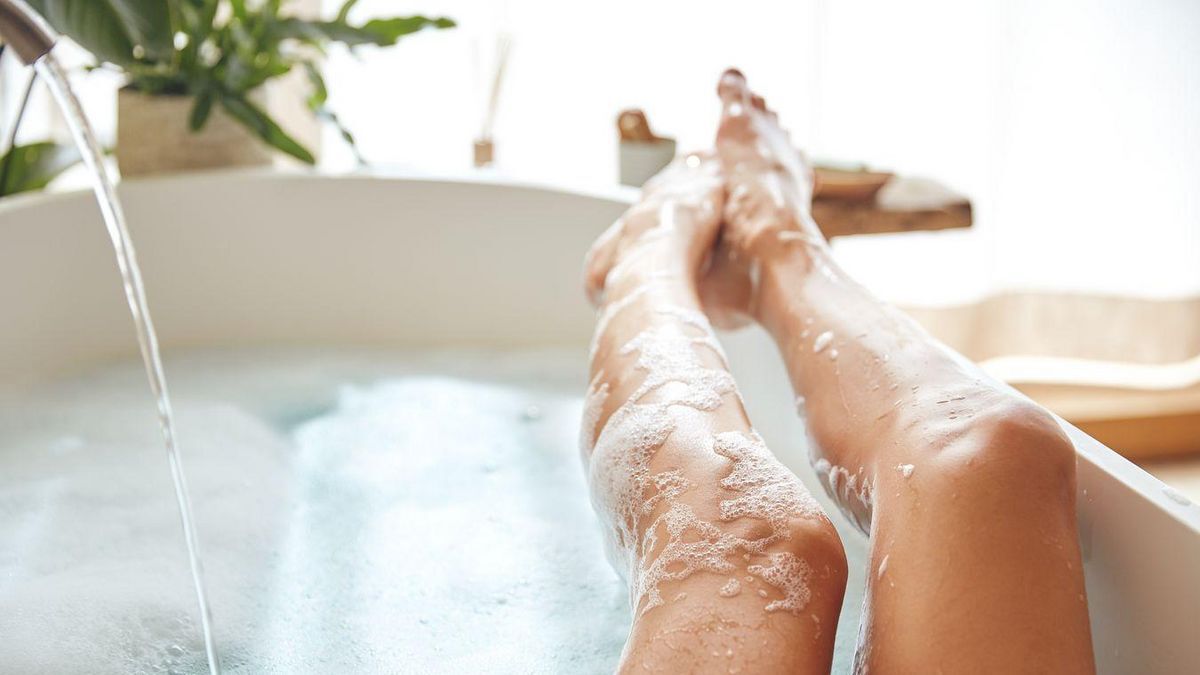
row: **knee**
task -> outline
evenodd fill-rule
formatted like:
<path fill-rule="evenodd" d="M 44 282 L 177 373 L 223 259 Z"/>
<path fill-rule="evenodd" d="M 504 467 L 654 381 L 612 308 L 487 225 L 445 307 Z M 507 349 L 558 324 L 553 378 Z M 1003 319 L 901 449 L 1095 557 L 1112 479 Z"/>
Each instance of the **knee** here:
<path fill-rule="evenodd" d="M 994 404 L 968 420 L 961 434 L 942 451 L 942 460 L 953 481 L 973 483 L 978 482 L 1013 492 L 1015 496 L 1025 497 L 1047 491 L 1051 494 L 1074 493 L 1076 458 L 1074 446 L 1054 417 L 1043 408 L 1028 401 L 1009 399 Z"/>
<path fill-rule="evenodd" d="M 779 550 L 790 553 L 807 564 L 810 570 L 809 584 L 814 594 L 827 597 L 836 596 L 839 604 L 847 582 L 848 568 L 844 547 L 839 535 L 829 519 L 823 515 L 819 517 L 794 518 L 787 526 L 787 538 L 777 546 Z"/>

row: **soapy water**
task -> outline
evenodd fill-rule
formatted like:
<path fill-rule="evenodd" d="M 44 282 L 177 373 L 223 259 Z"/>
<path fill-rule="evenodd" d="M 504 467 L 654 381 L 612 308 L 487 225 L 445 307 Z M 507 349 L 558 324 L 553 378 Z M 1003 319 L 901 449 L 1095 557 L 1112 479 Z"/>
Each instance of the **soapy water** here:
<path fill-rule="evenodd" d="M 541 672 L 610 674 L 619 659 L 631 617 L 627 590 L 608 562 L 576 451 L 585 381 L 580 353 L 429 353 L 239 350 L 172 355 L 169 361 L 180 433 L 189 438 L 188 468 L 198 523 L 205 535 L 206 570 L 225 672 L 237 673 Z M 153 412 L 139 365 L 132 362 L 29 388 L 0 391 L 0 673 L 205 673 L 206 665 L 169 481 L 161 470 L 161 440 L 144 418 Z M 844 535 L 852 571 L 833 672 L 849 672 L 861 592 L 862 545 Z M 726 578 L 727 594 L 746 592 L 740 572 Z"/>
<path fill-rule="evenodd" d="M 213 351 L 170 360 L 179 430 L 189 439 L 189 471 L 198 524 L 205 534 L 206 571 L 226 673 L 538 672 L 603 673 L 614 669 L 630 622 L 624 587 L 606 561 L 576 452 L 581 406 L 580 354 L 415 356 Z M 207 669 L 169 479 L 162 470 L 160 438 L 144 418 L 153 411 L 139 368 L 131 364 L 0 396 L 0 671 L 19 673 L 204 673 Z"/>

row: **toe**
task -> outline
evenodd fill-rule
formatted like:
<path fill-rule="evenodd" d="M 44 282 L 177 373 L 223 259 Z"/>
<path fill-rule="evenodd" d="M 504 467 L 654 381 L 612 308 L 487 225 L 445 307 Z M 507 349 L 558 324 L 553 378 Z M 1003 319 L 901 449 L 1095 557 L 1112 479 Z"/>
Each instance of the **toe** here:
<path fill-rule="evenodd" d="M 717 134 L 717 150 L 723 163 L 736 164 L 738 158 L 747 153 L 746 145 L 753 139 L 754 131 L 749 112 L 751 105 L 751 96 L 744 77 L 738 70 L 730 69 L 722 75 L 718 85 L 718 94 L 722 103 L 722 113 Z"/>
<path fill-rule="evenodd" d="M 728 111 L 734 105 L 746 106 L 749 102 L 749 92 L 744 75 L 736 69 L 730 68 L 723 73 L 718 84 L 718 95 Z"/>

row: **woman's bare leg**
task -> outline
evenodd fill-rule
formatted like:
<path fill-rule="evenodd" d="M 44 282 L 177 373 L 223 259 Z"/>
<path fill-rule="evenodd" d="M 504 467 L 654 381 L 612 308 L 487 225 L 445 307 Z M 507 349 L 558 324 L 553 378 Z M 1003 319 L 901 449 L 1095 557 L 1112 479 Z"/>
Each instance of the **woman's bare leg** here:
<path fill-rule="evenodd" d="M 951 355 L 906 316 L 874 299 L 839 268 L 810 216 L 811 180 L 805 164 L 762 101 L 747 90 L 744 79 L 734 71 L 724 75 L 720 87 L 724 110 L 717 150 L 726 168 L 729 191 L 718 273 L 757 265 L 757 285 L 723 283 L 724 302 L 735 301 L 769 330 L 781 350 L 816 444 L 814 464 L 836 501 L 871 537 L 871 560 L 866 611 L 857 661 L 865 670 L 892 673 L 1086 673 L 1094 670 L 1075 514 L 1075 457 L 1073 447 L 1051 415 L 1039 407 L 991 384 L 976 368 Z"/>
<path fill-rule="evenodd" d="M 629 584 L 635 620 L 621 663 L 621 672 L 828 673 L 845 579 L 845 559 L 836 531 L 803 486 L 775 460 L 750 427 L 719 347 L 699 306 L 695 285 L 698 268 L 715 238 L 724 195 L 715 161 L 691 157 L 657 177 L 642 199 L 594 245 L 587 264 L 588 291 L 602 309 L 592 354 L 592 375 L 582 441 L 594 504 L 611 545 L 610 556 Z"/>

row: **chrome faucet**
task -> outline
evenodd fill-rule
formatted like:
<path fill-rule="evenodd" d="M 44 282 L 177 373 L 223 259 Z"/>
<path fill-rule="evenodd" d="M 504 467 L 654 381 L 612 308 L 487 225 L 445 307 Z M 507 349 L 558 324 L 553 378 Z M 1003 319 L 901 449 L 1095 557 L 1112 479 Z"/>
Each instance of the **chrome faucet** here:
<path fill-rule="evenodd" d="M 26 65 L 32 65 L 53 48 L 56 39 L 53 32 L 41 17 L 22 0 L 0 0 L 0 37 Z"/>

